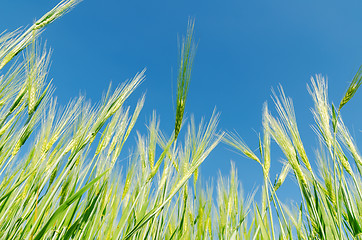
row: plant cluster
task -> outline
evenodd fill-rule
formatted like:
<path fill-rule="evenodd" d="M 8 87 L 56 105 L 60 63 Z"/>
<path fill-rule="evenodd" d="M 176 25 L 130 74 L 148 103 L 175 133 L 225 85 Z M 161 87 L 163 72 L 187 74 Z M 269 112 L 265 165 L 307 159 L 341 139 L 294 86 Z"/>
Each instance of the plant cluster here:
<path fill-rule="evenodd" d="M 51 84 L 46 82 L 51 54 L 36 40 L 44 27 L 63 15 L 77 4 L 79 0 L 63 0 L 28 29 L 0 34 L 0 148 L 0 239 L 223 239 L 360 239 L 362 235 L 362 209 L 361 180 L 362 160 L 355 143 L 342 120 L 341 109 L 353 96 L 362 82 L 361 69 L 355 76 L 338 108 L 328 102 L 326 82 L 321 75 L 312 80 L 308 89 L 315 103 L 313 112 L 316 123 L 315 131 L 321 143 L 317 157 L 319 167 L 313 169 L 300 136 L 291 98 L 286 97 L 281 87 L 279 97 L 275 94 L 274 100 L 279 117 L 273 117 L 265 103 L 263 114 L 263 134 L 259 142 L 259 157 L 234 133 L 225 134 L 217 130 L 218 114 L 214 113 L 208 122 L 197 125 L 191 117 L 182 140 L 179 136 L 181 127 L 185 123 L 184 114 L 195 49 L 193 38 L 193 20 L 189 21 L 188 30 L 180 47 L 180 59 L 178 72 L 175 125 L 172 135 L 168 137 L 162 133 L 157 115 L 153 113 L 145 135 L 137 133 L 137 146 L 129 158 L 129 163 L 123 176 L 117 166 L 117 161 L 141 111 L 146 97 L 142 96 L 133 110 L 124 104 L 130 95 L 144 79 L 144 71 L 137 73 L 133 79 L 106 93 L 100 104 L 92 105 L 82 97 L 72 100 L 64 109 L 58 106 Z M 248 199 L 244 199 L 236 168 L 232 162 L 229 178 L 219 177 L 214 197 L 212 184 L 201 184 L 198 178 L 198 169 L 209 154 L 222 140 L 261 165 L 264 178 L 261 203 L 256 202 L 252 196 Z M 302 198 L 300 206 L 294 210 L 280 202 L 277 192 L 289 173 L 294 173 Z M 279 176 L 272 182 L 269 172 L 271 165 L 271 140 L 275 141 L 284 153 L 286 160 Z"/>

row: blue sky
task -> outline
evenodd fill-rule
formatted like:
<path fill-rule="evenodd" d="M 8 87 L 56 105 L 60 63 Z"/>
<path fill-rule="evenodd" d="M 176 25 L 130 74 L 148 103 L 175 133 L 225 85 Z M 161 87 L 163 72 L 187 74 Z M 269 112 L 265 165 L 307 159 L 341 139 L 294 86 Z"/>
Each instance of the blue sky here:
<path fill-rule="evenodd" d="M 49 78 L 53 78 L 59 102 L 64 104 L 81 92 L 94 102 L 98 102 L 111 81 L 116 85 L 129 78 L 146 67 L 146 80 L 130 99 L 129 104 L 134 105 L 137 99 L 146 91 L 146 103 L 136 128 L 144 132 L 144 125 L 150 118 L 152 111 L 156 110 L 161 119 L 161 129 L 170 134 L 174 126 L 174 104 L 178 50 L 177 45 L 177 36 L 185 33 L 188 17 L 195 18 L 195 35 L 198 45 L 186 109 L 187 116 L 194 114 L 197 121 L 204 117 L 209 118 L 215 106 L 221 115 L 219 128 L 223 130 L 237 131 L 253 150 L 258 148 L 258 134 L 261 130 L 261 115 L 263 103 L 267 100 L 272 111 L 271 89 L 282 85 L 287 95 L 293 97 L 298 124 L 309 156 L 312 162 L 317 140 L 311 128 L 313 120 L 310 110 L 312 102 L 306 88 L 311 76 L 320 73 L 328 77 L 330 100 L 337 104 L 362 62 L 362 1 L 292 1 L 288 0 L 260 1 L 231 0 L 227 1 L 204 0 L 196 1 L 150 1 L 84 0 L 71 12 L 49 26 L 41 37 L 53 49 L 52 62 Z M 219 170 L 224 175 L 228 174 L 231 160 L 235 161 L 240 177 L 247 194 L 261 182 L 261 170 L 257 163 L 229 151 L 229 147 L 220 144 L 203 165 L 201 172 L 204 179 L 216 178 Z M 32 1 L 18 0 L 2 0 L 0 11 L 0 32 L 6 29 L 10 31 L 30 24 L 55 5 L 57 1 L 41 0 Z M 361 109 L 362 93 L 358 92 L 353 99 L 343 110 L 344 121 L 357 141 L 361 139 Z M 280 152 L 274 143 L 272 155 L 272 176 L 280 171 Z M 292 178 L 281 189 L 287 198 L 297 192 L 293 187 Z"/>

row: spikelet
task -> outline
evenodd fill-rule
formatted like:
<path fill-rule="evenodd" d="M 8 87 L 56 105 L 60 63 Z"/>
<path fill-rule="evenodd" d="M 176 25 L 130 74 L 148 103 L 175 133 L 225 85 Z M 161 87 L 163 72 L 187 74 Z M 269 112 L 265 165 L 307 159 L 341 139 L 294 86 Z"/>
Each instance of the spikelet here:
<path fill-rule="evenodd" d="M 49 181 L 49 186 L 51 186 L 56 176 L 58 168 L 57 167 L 52 171 Z"/>
<path fill-rule="evenodd" d="M 231 134 L 226 134 L 226 137 L 224 138 L 223 139 L 224 142 L 237 149 L 238 150 L 247 157 L 256 161 L 261 165 L 262 165 L 260 160 L 259 159 L 254 153 L 236 134 L 230 133 Z"/>
<path fill-rule="evenodd" d="M 103 150 L 105 146 L 104 142 L 104 138 L 105 137 L 101 138 L 99 143 L 96 149 L 95 155 L 97 155 Z"/>
<path fill-rule="evenodd" d="M 155 157 L 154 152 L 150 149 L 149 148 L 148 154 L 148 158 L 150 167 L 153 168 L 154 164 L 154 161 Z"/>
<path fill-rule="evenodd" d="M 193 20 L 189 19 L 187 33 L 186 37 L 183 39 L 181 48 L 179 70 L 177 80 L 177 92 L 175 126 L 174 135 L 176 140 L 180 130 L 182 123 L 188 91 L 189 86 L 191 78 L 191 74 L 192 66 L 195 54 L 195 46 L 193 38 L 194 22 Z"/>
<path fill-rule="evenodd" d="M 67 153 L 75 147 L 75 141 L 76 140 L 72 139 L 67 146 L 65 150 L 65 153 Z"/>
<path fill-rule="evenodd" d="M 182 173 L 185 174 L 189 171 L 189 165 L 190 165 L 188 161 L 189 160 L 185 160 L 184 162 L 183 160 L 183 166 Z"/>
<path fill-rule="evenodd" d="M 209 234 L 209 236 L 212 236 L 212 224 L 211 219 L 209 216 L 207 219 L 206 228 L 208 229 L 206 229 Z"/>
<path fill-rule="evenodd" d="M 158 142 L 158 134 L 159 122 L 157 122 L 156 112 L 153 112 L 152 119 L 149 128 L 149 138 L 148 142 L 149 142 L 148 152 L 148 156 L 149 164 L 151 168 L 154 166 L 155 154 L 156 146 Z"/>
<path fill-rule="evenodd" d="M 330 114 L 331 110 L 330 110 L 327 98 L 328 98 L 327 93 L 327 85 L 325 79 L 320 75 L 316 75 L 316 81 L 312 76 L 311 81 L 311 86 L 308 86 L 308 90 L 312 97 L 315 105 L 313 112 L 314 117 L 318 127 L 328 147 L 330 148 L 332 143 L 333 139 L 330 126 Z"/>
<path fill-rule="evenodd" d="M 14 156 L 18 153 L 20 149 L 22 144 L 21 143 L 21 139 L 19 139 L 15 145 L 15 146 L 12 152 L 12 156 Z"/>
<path fill-rule="evenodd" d="M 325 178 L 324 177 L 325 183 L 327 194 L 327 196 L 329 196 L 333 204 L 336 204 L 336 200 L 335 191 L 334 192 L 332 181 L 330 177 L 328 176 L 329 177 Z"/>
<path fill-rule="evenodd" d="M 313 174 L 313 171 L 310 164 L 305 151 L 299 132 L 298 128 L 292 100 L 291 98 L 286 97 L 283 89 L 280 85 L 279 91 L 280 93 L 280 97 L 273 91 L 275 105 L 282 122 L 288 131 L 291 140 L 295 148 L 299 154 L 302 160 L 309 172 Z"/>
<path fill-rule="evenodd" d="M 267 177 L 269 175 L 270 165 L 270 129 L 267 117 L 268 109 L 266 102 L 264 105 L 263 116 L 263 120 L 262 122 L 264 130 L 263 147 L 263 153 L 264 161 L 263 168 L 265 177 Z"/>
<path fill-rule="evenodd" d="M 17 116 L 18 115 L 14 115 L 7 123 L 0 128 L 0 136 L 1 136 L 6 132 L 13 123 Z"/>
<path fill-rule="evenodd" d="M 304 187 L 308 186 L 305 175 L 304 174 L 299 164 L 293 164 L 292 166 L 296 176 L 299 181 Z"/>
<path fill-rule="evenodd" d="M 270 128 L 270 132 L 273 138 L 277 143 L 287 158 L 291 163 L 292 164 L 298 164 L 296 158 L 297 160 L 297 155 L 294 147 L 285 129 L 282 124 L 269 113 L 265 113 L 265 116 L 268 121 Z"/>
<path fill-rule="evenodd" d="M 352 98 L 362 83 L 362 65 L 354 77 L 345 94 L 343 98 L 340 103 L 338 111 L 339 112 L 344 105 Z"/>
<path fill-rule="evenodd" d="M 116 120 L 118 116 L 119 118 L 119 114 L 115 115 L 117 116 L 114 116 L 110 124 L 108 124 L 105 131 L 102 136 L 100 141 L 97 147 L 95 155 L 97 155 L 105 148 L 106 148 L 110 141 L 113 134 L 113 131 L 116 124 Z"/>
<path fill-rule="evenodd" d="M 67 195 L 67 193 L 69 185 L 69 178 L 64 184 L 62 187 L 60 195 L 60 204 L 59 202 L 60 206 L 64 201 Z"/>
<path fill-rule="evenodd" d="M 127 174 L 125 183 L 121 199 L 123 200 L 126 195 L 128 192 L 130 188 L 132 181 L 133 172 L 133 168 L 131 168 L 128 172 Z"/>
<path fill-rule="evenodd" d="M 129 124 L 125 134 L 124 135 L 123 142 L 126 141 L 137 120 L 140 113 L 143 107 L 145 100 L 145 95 L 143 95 L 141 99 L 138 100 L 136 107 L 132 116 L 129 122 Z M 122 132 L 124 131 L 122 128 Z M 126 126 L 127 125 L 123 126 L 126 127 Z M 122 144 L 123 146 L 123 143 Z"/>
<path fill-rule="evenodd" d="M 145 71 L 144 69 L 142 72 L 136 74 L 132 81 L 129 82 L 126 86 L 118 88 L 115 92 L 116 92 L 115 96 L 112 97 L 112 101 L 111 101 L 106 105 L 110 105 L 108 109 L 108 111 L 105 117 L 105 119 L 107 119 L 113 115 L 123 104 L 126 99 L 135 89 L 135 88 L 141 84 L 144 79 L 144 75 Z"/>
<path fill-rule="evenodd" d="M 3 53 L 1 54 L 0 63 L 0 70 L 8 63 L 19 53 L 28 46 L 37 35 L 37 32 L 35 32 L 30 29 L 28 31 L 17 37 L 10 40 L 10 43 L 5 46 L 7 50 Z M 9 34 L 18 35 L 16 31 L 12 33 Z"/>
<path fill-rule="evenodd" d="M 34 111 L 35 106 L 36 102 L 36 90 L 33 84 L 32 84 L 29 90 L 28 91 L 29 95 L 28 100 L 28 111 L 29 115 L 33 113 Z"/>
<path fill-rule="evenodd" d="M 79 155 L 76 160 L 75 162 L 75 166 L 78 166 L 81 158 L 81 155 Z"/>
<path fill-rule="evenodd" d="M 29 187 L 30 186 L 30 182 L 27 182 L 24 187 L 23 191 L 22 192 L 21 198 L 23 201 L 28 193 Z"/>
<path fill-rule="evenodd" d="M 194 177 L 193 182 L 195 188 L 196 188 L 197 178 L 198 180 L 198 175 L 199 171 L 198 170 L 200 169 L 197 168 L 194 173 Z"/>
<path fill-rule="evenodd" d="M 18 53 L 16 52 L 19 52 L 23 49 L 17 48 L 15 48 L 15 49 L 5 56 L 1 62 L 0 63 L 0 70 Z"/>
<path fill-rule="evenodd" d="M 48 152 L 56 141 L 58 140 L 59 136 L 59 132 L 56 132 L 50 139 L 47 144 L 46 147 L 45 152 Z"/>
<path fill-rule="evenodd" d="M 177 103 L 177 107 L 175 123 L 175 137 L 176 139 L 180 131 L 182 123 L 184 111 L 185 107 L 183 99 L 180 99 Z"/>
<path fill-rule="evenodd" d="M 49 12 L 46 14 L 40 19 L 34 23 L 33 28 L 34 31 L 42 28 L 51 23 L 55 20 L 63 15 L 76 5 L 81 0 L 69 0 L 67 1 L 63 1 L 60 3 Z"/>
<path fill-rule="evenodd" d="M 128 124 L 129 120 L 128 118 L 129 112 L 129 107 L 124 114 L 121 121 L 118 124 L 117 131 L 115 136 L 113 136 L 112 140 L 108 149 L 107 155 L 107 159 L 110 156 L 112 152 L 115 148 L 118 141 L 120 141 L 121 136 L 124 134 L 125 129 Z"/>
<path fill-rule="evenodd" d="M 338 153 L 340 161 L 341 161 L 342 165 L 349 174 L 353 176 L 353 172 L 351 167 L 346 156 L 342 153 Z"/>
<path fill-rule="evenodd" d="M 27 63 L 26 64 L 26 70 L 27 80 L 26 78 L 28 97 L 28 114 L 32 115 L 35 111 L 44 97 L 49 87 L 49 84 L 43 91 L 45 80 L 47 76 L 50 59 L 50 53 L 48 55 L 44 47 L 43 53 L 39 52 L 38 47 L 34 40 L 31 50 L 28 50 L 26 56 Z"/>
<path fill-rule="evenodd" d="M 348 149 L 352 155 L 357 165 L 362 166 L 362 160 L 359 153 L 358 152 L 356 145 L 347 128 L 344 124 L 343 120 L 340 118 L 339 117 L 338 126 L 338 135 L 341 140 L 342 138 L 342 140 L 344 144 Z M 340 157 L 341 159 L 341 161 L 348 161 L 346 160 L 344 155 L 344 157 Z"/>
<path fill-rule="evenodd" d="M 9 113 L 12 113 L 16 108 L 20 106 L 24 100 L 24 97 L 27 91 L 27 89 L 24 84 L 23 88 L 22 88 L 18 94 L 9 110 Z M 23 105 L 24 107 L 25 109 L 25 105 Z"/>
<path fill-rule="evenodd" d="M 291 168 L 290 164 L 289 163 L 285 163 L 282 170 L 274 187 L 274 191 L 276 191 L 284 182 Z"/>

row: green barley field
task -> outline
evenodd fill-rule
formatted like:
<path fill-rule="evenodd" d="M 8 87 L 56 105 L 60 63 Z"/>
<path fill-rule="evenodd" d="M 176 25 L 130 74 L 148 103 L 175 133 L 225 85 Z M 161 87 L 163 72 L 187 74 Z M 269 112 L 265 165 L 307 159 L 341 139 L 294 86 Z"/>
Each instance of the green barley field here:
<path fill-rule="evenodd" d="M 191 118 L 186 118 L 187 99 L 196 47 L 193 35 L 195 20 L 189 19 L 187 31 L 181 41 L 179 65 L 177 71 L 177 85 L 175 122 L 172 135 L 168 136 L 162 132 L 157 115 L 153 113 L 145 134 L 137 133 L 133 129 L 145 101 L 144 96 L 140 96 L 136 106 L 126 106 L 126 100 L 144 80 L 144 71 L 136 73 L 134 78 L 105 93 L 103 99 L 96 105 L 91 104 L 82 97 L 70 101 L 66 107 L 60 108 L 53 93 L 54 87 L 47 79 L 50 59 L 49 51 L 39 39 L 43 29 L 73 8 L 80 1 L 74 0 L 64 0 L 25 30 L 1 33 L 0 42 L 0 239 L 25 239 L 29 240 L 52 239 L 206 239 L 362 239 L 362 158 L 341 116 L 344 107 L 356 93 L 362 82 L 362 68 L 357 72 L 338 105 L 331 105 L 328 101 L 327 82 L 320 74 L 313 78 L 307 86 L 314 103 L 315 135 L 321 141 L 316 156 L 307 156 L 298 128 L 291 98 L 287 97 L 281 87 L 273 96 L 277 115 L 273 116 L 265 104 L 259 143 L 259 152 L 252 151 L 237 133 L 218 130 L 219 115 L 215 112 L 207 121 L 197 123 Z M 225 144 L 259 164 L 263 174 L 263 185 L 254 193 L 243 194 L 234 163 L 227 177 L 219 177 L 216 182 L 206 182 L 199 178 L 199 167 L 218 144 Z M 284 203 L 278 198 L 278 190 L 288 176 L 294 179 L 301 196 L 296 205 Z M 269 174 L 271 162 L 271 142 L 275 142 L 284 155 L 285 162 L 276 179 Z M 137 143 L 125 169 L 121 171 L 117 163 L 122 152 L 128 151 L 124 144 L 132 133 L 137 135 Z"/>

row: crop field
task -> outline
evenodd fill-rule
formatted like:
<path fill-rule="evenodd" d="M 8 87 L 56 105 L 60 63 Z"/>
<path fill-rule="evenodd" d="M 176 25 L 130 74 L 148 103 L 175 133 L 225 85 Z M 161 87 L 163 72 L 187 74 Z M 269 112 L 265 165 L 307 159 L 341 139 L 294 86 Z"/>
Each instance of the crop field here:
<path fill-rule="evenodd" d="M 39 38 L 44 28 L 71 10 L 80 1 L 74 0 L 63 0 L 41 18 L 25 29 L 12 32 L 3 32 L 0 36 L 0 239 L 25 239 L 29 240 L 52 239 L 201 239 L 247 239 L 362 239 L 362 158 L 352 137 L 342 118 L 344 108 L 354 96 L 362 83 L 362 69 L 358 70 L 337 106 L 328 101 L 327 80 L 321 75 L 314 76 L 308 85 L 308 90 L 313 100 L 314 132 L 320 143 L 314 156 L 309 156 L 305 149 L 308 143 L 302 142 L 296 120 L 292 99 L 286 96 L 282 87 L 273 92 L 274 105 L 264 105 L 258 151 L 252 151 L 236 132 L 219 130 L 219 114 L 215 111 L 209 119 L 199 122 L 186 116 L 187 100 L 196 48 L 194 36 L 194 20 L 190 18 L 187 24 L 187 32 L 181 37 L 177 73 L 174 125 L 171 136 L 164 133 L 158 116 L 155 112 L 147 124 L 147 132 L 139 133 L 134 127 L 146 100 L 142 94 L 135 106 L 127 106 L 127 99 L 145 79 L 145 70 L 135 73 L 133 78 L 106 92 L 99 103 L 93 105 L 83 96 L 73 99 L 64 107 L 60 107 L 54 94 L 54 87 L 47 77 L 50 70 L 50 51 Z M 258 163 L 263 173 L 263 183 L 259 190 L 245 195 L 234 162 L 228 176 L 220 176 L 215 182 L 202 180 L 199 173 L 200 166 L 218 144 L 225 144 L 249 159 Z M 278 190 L 284 183 L 287 177 L 294 178 L 301 197 L 295 205 L 282 202 L 278 196 Z M 283 154 L 284 162 L 276 179 L 270 173 L 272 147 L 278 147 Z M 126 142 L 130 136 L 136 136 L 137 142 L 122 171 L 117 164 L 122 153 L 129 151 Z M 274 108 L 277 114 L 273 115 L 269 109 Z"/>

